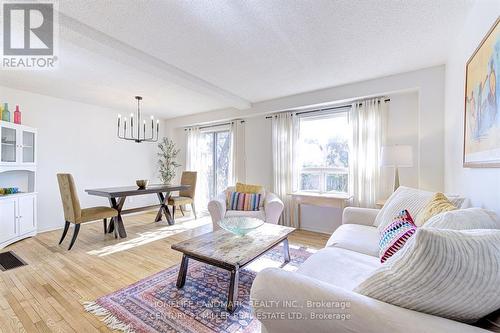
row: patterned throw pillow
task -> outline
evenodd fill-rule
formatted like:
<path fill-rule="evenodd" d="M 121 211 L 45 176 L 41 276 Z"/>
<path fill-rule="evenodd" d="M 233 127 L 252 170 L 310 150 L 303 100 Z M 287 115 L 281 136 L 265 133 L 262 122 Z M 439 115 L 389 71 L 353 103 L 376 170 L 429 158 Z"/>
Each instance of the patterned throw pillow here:
<path fill-rule="evenodd" d="M 254 211 L 258 211 L 260 207 L 260 203 L 262 195 L 259 193 L 250 193 L 230 192 L 226 192 L 227 210 Z"/>
<path fill-rule="evenodd" d="M 444 212 L 452 211 L 457 209 L 457 207 L 453 205 L 443 193 L 438 193 L 434 194 L 434 195 L 424 208 L 416 217 L 415 224 L 419 227 L 423 225 L 430 219 L 434 216 Z"/>
<path fill-rule="evenodd" d="M 246 184 L 238 182 L 237 181 L 235 188 L 235 192 L 259 194 L 261 195 L 260 203 L 260 207 L 263 207 L 264 205 L 266 191 L 262 185 Z"/>
<path fill-rule="evenodd" d="M 404 246 L 405 242 L 415 233 L 417 227 L 408 211 L 404 210 L 392 220 L 394 221 L 382 231 L 379 243 L 380 252 L 379 252 L 381 264 L 383 263 L 400 249 Z"/>

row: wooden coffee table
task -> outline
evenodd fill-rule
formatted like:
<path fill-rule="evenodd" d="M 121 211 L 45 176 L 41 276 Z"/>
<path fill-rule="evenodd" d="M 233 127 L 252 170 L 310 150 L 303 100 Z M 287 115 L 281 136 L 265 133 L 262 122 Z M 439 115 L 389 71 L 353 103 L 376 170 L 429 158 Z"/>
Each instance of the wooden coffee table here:
<path fill-rule="evenodd" d="M 225 269 L 230 272 L 230 284 L 228 293 L 227 310 L 231 313 L 235 311 L 238 294 L 238 290 L 239 270 L 282 242 L 284 246 L 284 265 L 290 261 L 288 241 L 288 235 L 293 232 L 296 228 L 287 227 L 265 223 L 265 224 L 243 236 L 239 236 L 224 230 L 219 230 L 212 232 L 172 245 L 172 249 L 182 252 L 183 256 L 179 272 L 176 286 L 181 289 L 184 285 L 186 280 L 189 258 L 194 259 L 201 262 Z"/>

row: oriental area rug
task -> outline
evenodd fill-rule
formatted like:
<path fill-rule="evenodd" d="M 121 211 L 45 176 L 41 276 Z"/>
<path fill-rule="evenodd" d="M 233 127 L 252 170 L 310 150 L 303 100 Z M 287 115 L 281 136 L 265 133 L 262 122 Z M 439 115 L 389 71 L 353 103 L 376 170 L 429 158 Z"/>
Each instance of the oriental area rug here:
<path fill-rule="evenodd" d="M 283 260 L 283 246 L 278 246 L 253 262 L 240 271 L 238 294 L 238 306 L 235 312 L 231 314 L 226 311 L 227 292 L 229 287 L 230 275 L 228 271 L 213 266 L 190 260 L 186 282 L 182 289 L 176 289 L 176 283 L 179 265 L 174 266 L 108 295 L 103 296 L 94 301 L 84 303 L 85 310 L 99 317 L 110 329 L 128 333 L 177 332 L 189 333 L 260 332 L 260 324 L 252 315 L 250 300 L 250 290 L 254 279 L 258 271 L 268 267 L 281 267 Z M 290 245 L 291 260 L 283 269 L 293 271 L 315 251 L 304 247 L 297 247 Z"/>

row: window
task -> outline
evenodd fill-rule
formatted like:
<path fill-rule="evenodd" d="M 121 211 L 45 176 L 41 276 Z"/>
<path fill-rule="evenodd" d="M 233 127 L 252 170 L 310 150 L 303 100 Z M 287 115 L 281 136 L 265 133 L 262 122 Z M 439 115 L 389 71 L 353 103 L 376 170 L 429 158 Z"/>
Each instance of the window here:
<path fill-rule="evenodd" d="M 225 190 L 228 184 L 230 161 L 230 134 L 228 130 L 223 130 L 221 131 L 206 131 L 201 133 L 200 137 L 201 161 L 201 167 L 199 181 L 204 183 L 200 187 L 200 191 L 204 197 L 203 200 L 207 202 L 218 194 Z"/>
<path fill-rule="evenodd" d="M 332 114 L 313 117 L 300 117 L 300 123 L 299 146 L 299 186 L 301 191 L 309 191 L 321 193 L 348 193 L 349 171 L 349 147 L 350 129 L 347 111 Z"/>

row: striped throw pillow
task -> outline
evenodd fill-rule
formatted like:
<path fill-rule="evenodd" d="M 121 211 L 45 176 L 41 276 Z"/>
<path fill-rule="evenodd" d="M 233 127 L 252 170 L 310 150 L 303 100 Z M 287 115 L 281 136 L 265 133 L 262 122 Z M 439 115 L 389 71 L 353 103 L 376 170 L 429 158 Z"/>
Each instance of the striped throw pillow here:
<path fill-rule="evenodd" d="M 403 210 L 392 220 L 394 221 L 382 231 L 379 243 L 380 255 L 380 261 L 383 263 L 403 247 L 406 242 L 415 232 L 417 227 L 414 222 L 411 216 L 407 210 Z"/>
<path fill-rule="evenodd" d="M 252 193 L 230 192 L 229 191 L 226 193 L 227 207 L 228 210 L 253 211 L 257 211 L 259 210 L 262 194 L 258 193 Z"/>

